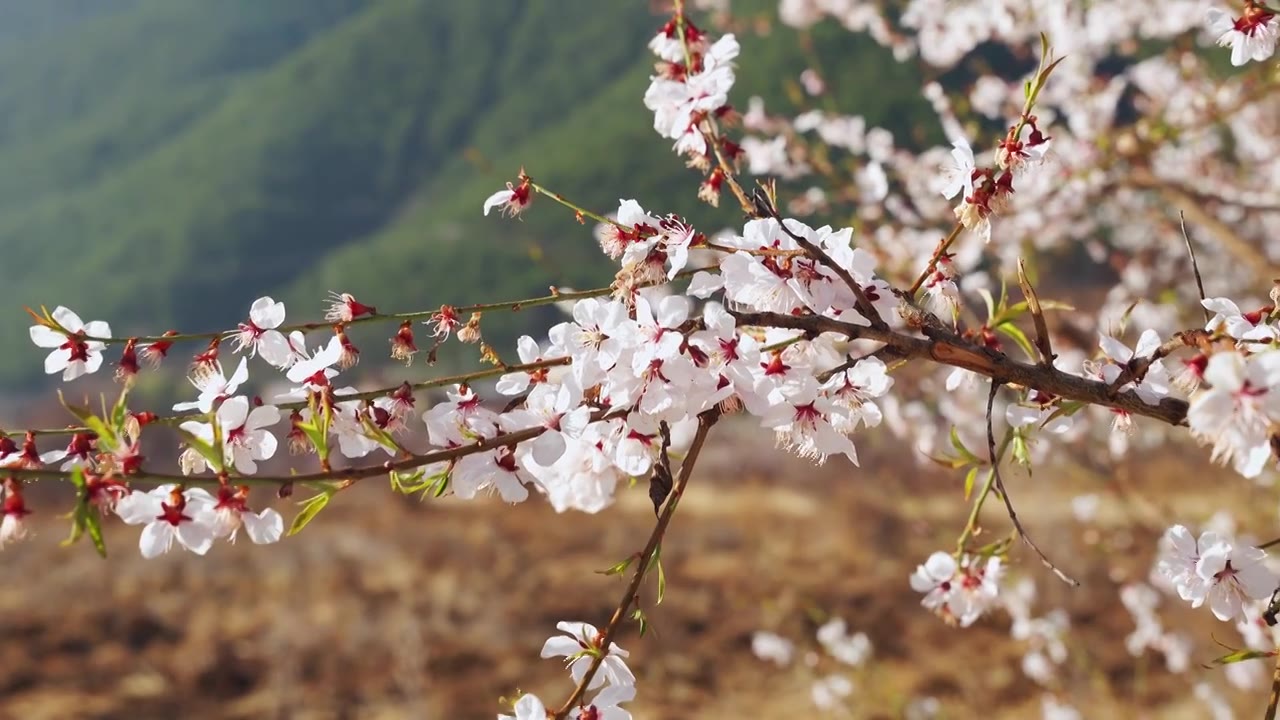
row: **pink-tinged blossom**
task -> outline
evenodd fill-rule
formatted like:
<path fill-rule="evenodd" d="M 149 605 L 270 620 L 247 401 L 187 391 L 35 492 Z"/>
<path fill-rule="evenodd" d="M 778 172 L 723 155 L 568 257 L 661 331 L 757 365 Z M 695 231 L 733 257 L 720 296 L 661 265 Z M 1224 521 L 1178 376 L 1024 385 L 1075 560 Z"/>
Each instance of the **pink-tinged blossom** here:
<path fill-rule="evenodd" d="M 1206 11 L 1205 19 L 1208 30 L 1214 36 L 1218 45 L 1231 48 L 1231 61 L 1234 66 L 1242 66 L 1251 60 L 1261 62 L 1270 58 L 1274 53 L 1277 41 L 1278 33 L 1273 14 L 1255 6 L 1252 2 L 1247 2 L 1243 16 L 1236 18 L 1219 8 L 1211 8 Z"/>
<path fill-rule="evenodd" d="M 776 431 L 778 444 L 794 452 L 799 456 L 822 463 L 832 454 L 844 454 L 854 465 L 858 464 L 856 451 L 852 441 L 835 427 L 835 423 L 847 423 L 847 413 L 828 398 L 820 395 L 816 381 L 810 378 L 799 386 L 784 388 L 782 392 L 783 399 L 762 416 L 762 425 Z"/>
<path fill-rule="evenodd" d="M 529 495 L 526 484 L 534 482 L 533 476 L 525 472 L 517 462 L 515 451 L 510 447 L 503 447 L 494 451 L 464 456 L 457 461 L 450 477 L 450 487 L 456 496 L 462 499 L 472 499 L 482 490 L 498 491 L 504 502 L 513 504 L 523 502 Z"/>
<path fill-rule="evenodd" d="M 338 375 L 338 371 L 332 367 L 339 363 L 343 354 L 343 349 L 341 341 L 337 336 L 333 336 L 327 345 L 315 352 L 311 357 L 298 360 L 289 369 L 286 376 L 290 382 L 299 384 L 310 390 L 317 390 L 329 386 L 332 378 Z"/>
<path fill-rule="evenodd" d="M 325 314 L 325 319 L 330 322 L 344 324 L 352 322 L 356 318 L 373 315 L 377 312 L 375 307 L 366 305 L 360 302 L 352 295 L 348 293 L 339 293 L 335 291 L 330 291 L 329 296 L 330 303 Z"/>
<path fill-rule="evenodd" d="M 5 483 L 4 498 L 0 511 L 0 549 L 13 542 L 24 540 L 30 536 L 30 530 L 25 518 L 30 512 L 25 505 L 19 481 L 11 479 Z"/>
<path fill-rule="evenodd" d="M 633 199 L 621 199 L 615 221 L 601 224 L 596 227 L 595 235 L 602 251 L 612 260 L 619 260 L 629 256 L 632 263 L 638 258 L 642 259 L 657 242 L 661 220 L 649 214 Z"/>
<path fill-rule="evenodd" d="M 1191 398 L 1187 418 L 1192 434 L 1202 441 L 1211 444 L 1213 460 L 1225 463 L 1230 462 L 1238 472 L 1247 477 L 1257 477 L 1270 459 L 1269 427 L 1280 418 L 1280 395 L 1273 388 L 1280 384 L 1280 353 L 1272 351 L 1247 356 L 1235 351 L 1220 351 L 1210 357 L 1203 377 L 1209 388 L 1200 390 Z"/>
<path fill-rule="evenodd" d="M 551 637 L 545 643 L 540 654 L 542 658 L 565 657 L 574 683 L 581 683 L 592 663 L 591 652 L 604 654 L 603 661 L 586 689 L 593 690 L 602 686 L 607 681 L 612 686 L 634 687 L 636 679 L 624 661 L 629 653 L 611 641 L 607 648 L 602 647 L 603 635 L 593 624 L 562 621 L 557 624 L 557 629 L 565 634 Z"/>
<path fill-rule="evenodd" d="M 1099 368 L 1098 372 L 1103 382 L 1114 383 L 1133 361 L 1152 357 L 1161 344 L 1160 338 L 1154 330 L 1148 329 L 1142 333 L 1135 348 L 1131 349 L 1113 337 L 1106 335 L 1100 335 L 1100 346 L 1107 362 Z M 1158 405 L 1161 400 L 1169 394 L 1170 380 L 1161 360 L 1156 360 L 1149 365 L 1147 370 L 1140 383 L 1129 382 L 1120 387 L 1120 391 L 1133 391 L 1147 405 Z"/>
<path fill-rule="evenodd" d="M 938 614 L 948 621 L 967 627 L 995 605 L 999 595 L 999 583 L 1002 573 L 1001 563 L 999 557 L 989 557 L 983 565 L 981 559 L 967 556 L 958 564 L 954 557 L 944 552 L 934 552 L 923 565 L 919 565 L 909 581 L 913 590 L 924 594 L 922 605 Z"/>
<path fill-rule="evenodd" d="M 202 413 L 212 412 L 215 403 L 233 395 L 236 391 L 248 378 L 247 360 L 242 357 L 235 370 L 229 378 L 225 376 L 220 362 L 215 361 L 211 367 L 205 371 L 193 375 L 188 379 L 200 392 L 196 401 L 177 403 L 172 408 L 177 411 L 197 410 Z"/>
<path fill-rule="evenodd" d="M 1236 340 L 1251 341 L 1272 341 L 1277 339 L 1280 335 L 1269 321 L 1270 307 L 1247 313 L 1241 311 L 1236 303 L 1225 297 L 1203 299 L 1201 305 L 1215 315 L 1205 324 L 1205 330 L 1212 333 L 1223 332 Z"/>
<path fill-rule="evenodd" d="M 546 466 L 554 464 L 565 450 L 567 440 L 580 436 L 590 420 L 590 409 L 577 404 L 581 396 L 566 385 L 539 384 L 530 392 L 523 407 L 504 414 L 500 417 L 500 425 L 504 431 L 510 432 L 530 428 L 542 427 L 544 431 L 529 444 L 533 461 L 539 465 Z"/>
<path fill-rule="evenodd" d="M 533 462 L 529 452 L 522 447 L 517 457 L 526 472 L 535 479 L 556 512 L 565 512 L 571 509 L 594 514 L 611 505 L 621 475 L 610 457 L 602 449 L 605 439 L 593 424 L 579 438 L 568 437 L 563 451 L 555 463 L 546 466 Z"/>
<path fill-rule="evenodd" d="M 889 376 L 887 367 L 880 358 L 868 357 L 857 362 L 853 367 L 831 376 L 821 387 L 821 393 L 845 411 L 834 416 L 833 422 L 838 431 L 850 434 L 860 426 L 875 427 L 882 422 L 882 412 L 873 400 L 886 394 L 893 384 L 893 378 Z"/>
<path fill-rule="evenodd" d="M 532 200 L 531 185 L 528 180 L 523 180 L 519 186 L 514 186 L 509 181 L 505 190 L 501 190 L 492 194 L 485 200 L 483 208 L 485 217 L 496 207 L 503 216 L 516 217 L 525 210 Z"/>
<path fill-rule="evenodd" d="M 1190 598 L 1193 608 L 1207 602 L 1215 617 L 1223 621 L 1232 620 L 1241 614 L 1244 601 L 1268 599 L 1277 586 L 1277 577 L 1265 566 L 1266 552 L 1256 547 L 1230 543 L 1213 532 L 1205 532 L 1199 540 L 1200 554 L 1195 566 L 1195 574 L 1200 583 L 1195 589 L 1204 591 L 1204 595 L 1197 593 Z"/>
<path fill-rule="evenodd" d="M 257 462 L 270 459 L 277 449 L 277 440 L 267 428 L 278 423 L 281 417 L 278 409 L 270 404 L 250 408 L 250 400 L 244 396 L 236 396 L 222 402 L 215 413 L 221 431 L 225 461 L 241 474 L 250 475 L 257 471 Z M 193 421 L 181 423 L 181 428 L 207 443 L 212 444 L 214 437 L 212 424 Z M 184 454 L 183 467 L 191 473 L 203 471 L 207 467 L 204 459 L 195 449 L 188 449 Z"/>
<path fill-rule="evenodd" d="M 127 525 L 144 525 L 139 544 L 143 558 L 153 558 L 168 552 L 175 541 L 190 552 L 203 555 L 211 548 L 214 540 L 214 499 L 205 489 L 193 488 L 183 491 L 172 485 L 162 485 L 149 492 L 134 491 L 116 503 L 115 511 Z"/>
<path fill-rule="evenodd" d="M 728 34 L 716 41 L 702 57 L 701 67 L 698 72 L 676 79 L 655 75 L 644 97 L 645 106 L 655 113 L 654 129 L 664 137 L 682 142 L 682 150 L 691 154 L 706 155 L 705 145 L 697 128 L 699 120 L 728 104 L 728 94 L 735 81 L 733 61 L 739 53 L 740 48 L 733 34 Z"/>
<path fill-rule="evenodd" d="M 1173 587 L 1179 597 L 1197 608 L 1207 603 L 1218 620 L 1228 621 L 1239 616 L 1246 601 L 1267 599 L 1271 595 L 1280 579 L 1266 567 L 1266 552 L 1255 547 L 1234 542 L 1214 531 L 1204 531 L 1197 540 L 1185 526 L 1175 525 L 1168 529 L 1162 539 L 1160 552 L 1156 564 L 1156 573 Z"/>
<path fill-rule="evenodd" d="M 98 340 L 89 340 L 88 337 L 107 338 L 111 336 L 109 324 L 103 321 L 91 321 L 85 324 L 76 313 L 60 305 L 52 312 L 52 319 L 60 326 L 61 331 L 42 324 L 30 326 L 29 333 L 32 342 L 40 348 L 52 348 L 44 363 L 45 372 L 52 375 L 62 371 L 64 381 L 70 381 L 87 374 L 95 372 L 101 367 L 103 360 L 102 352 L 106 345 Z"/>
<path fill-rule="evenodd" d="M 422 415 L 430 443 L 438 447 L 455 447 L 481 439 L 496 435 L 499 417 L 497 413 L 485 407 L 478 396 L 470 387 L 458 385 L 446 391 L 446 401 L 433 406 Z"/>
<path fill-rule="evenodd" d="M 557 356 L 568 356 L 572 361 L 570 370 L 581 387 L 589 387 L 600 381 L 606 372 L 615 365 L 626 351 L 639 344 L 635 322 L 629 316 L 627 306 L 617 301 L 588 298 L 575 303 L 572 310 L 573 321 L 559 324 L 551 328 L 548 335 L 551 341 L 551 353 Z"/>
<path fill-rule="evenodd" d="M 236 351 L 246 351 L 250 358 L 259 355 L 271 365 L 282 368 L 288 365 L 292 355 L 288 339 L 278 329 L 285 321 L 285 304 L 276 302 L 271 297 L 262 297 L 255 301 L 250 308 L 249 319 L 245 322 L 240 323 L 238 332 L 235 337 L 237 344 Z"/>
<path fill-rule="evenodd" d="M 537 385 L 547 381 L 548 368 L 541 368 L 532 370 L 503 374 L 497 382 L 495 388 L 500 394 L 511 396 L 520 395 L 529 389 L 530 385 Z M 540 363 L 547 359 L 546 354 L 540 349 L 536 340 L 526 334 L 517 340 L 517 351 L 520 364 L 525 365 Z"/>
<path fill-rule="evenodd" d="M 215 538 L 225 538 L 234 543 L 240 528 L 244 530 L 254 544 L 267 544 L 279 541 L 283 534 L 284 526 L 283 517 L 271 507 L 255 513 L 247 506 L 248 486 L 243 485 L 235 488 L 224 486 L 220 487 L 213 511 L 213 529 Z"/>

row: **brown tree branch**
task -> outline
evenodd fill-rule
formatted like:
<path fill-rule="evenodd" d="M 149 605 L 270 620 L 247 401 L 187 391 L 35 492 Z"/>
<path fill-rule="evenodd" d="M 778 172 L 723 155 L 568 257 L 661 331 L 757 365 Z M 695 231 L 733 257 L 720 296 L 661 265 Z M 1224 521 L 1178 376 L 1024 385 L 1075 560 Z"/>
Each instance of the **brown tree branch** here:
<path fill-rule="evenodd" d="M 881 342 L 899 357 L 929 361 L 969 370 L 1002 383 L 1041 390 L 1066 399 L 1123 410 L 1137 416 L 1149 417 L 1177 427 L 1186 423 L 1187 402 L 1176 398 L 1163 398 L 1158 405 L 1149 405 L 1132 392 L 1116 393 L 1108 384 L 1063 372 L 1055 368 L 1033 365 L 1015 360 L 1004 354 L 973 344 L 944 328 L 925 328 L 926 338 L 894 331 L 856 325 L 820 316 L 795 316 L 782 314 L 731 311 L 740 324 L 801 330 L 814 335 L 829 331 L 851 339 L 865 339 Z"/>

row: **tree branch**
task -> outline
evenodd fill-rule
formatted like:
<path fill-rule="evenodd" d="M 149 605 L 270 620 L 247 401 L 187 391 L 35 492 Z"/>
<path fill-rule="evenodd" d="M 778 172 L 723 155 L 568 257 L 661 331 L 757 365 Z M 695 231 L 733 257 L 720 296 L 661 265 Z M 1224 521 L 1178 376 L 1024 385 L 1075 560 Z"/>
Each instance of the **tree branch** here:
<path fill-rule="evenodd" d="M 595 655 L 589 668 L 572 694 L 552 716 L 556 720 L 562 720 L 579 703 L 603 661 L 611 643 L 632 605 L 637 600 L 637 594 L 682 496 L 710 429 L 719 419 L 719 410 L 714 408 L 699 415 L 697 429 L 689 450 L 682 464 L 673 489 L 638 560 L 635 571 L 599 641 L 600 653 Z"/>

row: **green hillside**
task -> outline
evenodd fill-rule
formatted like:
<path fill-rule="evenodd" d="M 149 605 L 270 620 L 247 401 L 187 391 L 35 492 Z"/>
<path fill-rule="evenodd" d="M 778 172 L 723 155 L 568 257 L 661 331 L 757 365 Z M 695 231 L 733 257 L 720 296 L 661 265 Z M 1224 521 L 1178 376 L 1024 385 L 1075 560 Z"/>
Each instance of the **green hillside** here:
<path fill-rule="evenodd" d="M 8 71 L 0 87 L 0 301 L 0 340 L 25 344 L 23 305 L 64 304 L 112 322 L 118 333 L 222 327 L 237 321 L 254 297 L 269 293 L 288 301 L 294 316 L 315 316 L 328 289 L 354 292 L 383 308 L 405 309 L 543 293 L 549 284 L 596 285 L 612 276 L 586 228 L 576 227 L 568 214 L 543 201 L 519 223 L 481 217 L 480 203 L 524 166 L 540 180 L 596 208 L 609 211 L 621 196 L 635 196 L 655 211 L 684 213 L 711 229 L 737 221 L 731 207 L 716 212 L 696 204 L 697 181 L 655 133 L 641 99 L 653 63 L 644 45 L 662 20 L 649 14 L 647 3 L 535 2 L 440 3 L 429 0 L 224 0 L 137 0 L 94 5 L 51 1 L 46 17 L 15 1 L 31 30 L 0 35 L 0 58 Z M 895 129 L 926 119 L 909 68 L 889 62 L 880 50 L 833 27 L 815 37 L 842 106 Z M 793 32 L 778 27 L 766 37 L 744 36 L 738 86 L 780 104 L 802 63 Z M 12 387 L 39 379 L 39 354 L 33 350 L 0 357 L 0 384 Z M 525 314 L 485 326 L 499 341 L 532 320 Z"/>

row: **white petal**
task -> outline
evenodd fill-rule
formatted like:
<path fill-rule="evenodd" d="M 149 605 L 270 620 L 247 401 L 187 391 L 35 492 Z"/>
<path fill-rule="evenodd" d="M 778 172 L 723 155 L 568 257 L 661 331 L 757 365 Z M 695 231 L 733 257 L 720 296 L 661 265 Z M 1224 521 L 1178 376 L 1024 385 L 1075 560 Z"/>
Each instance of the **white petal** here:
<path fill-rule="evenodd" d="M 507 204 L 514 196 L 513 190 L 502 190 L 493 194 L 486 199 L 483 207 L 484 215 L 487 216 L 492 208 L 501 206 Z"/>
<path fill-rule="evenodd" d="M 126 524 L 133 525 L 153 522 L 161 512 L 160 500 L 140 491 L 134 491 L 118 500 L 115 506 L 115 512 Z"/>
<path fill-rule="evenodd" d="M 150 523 L 143 529 L 139 543 L 141 553 L 144 558 L 153 558 L 165 553 L 170 549 L 174 538 L 174 527 L 166 521 L 158 520 Z"/>
<path fill-rule="evenodd" d="M 69 332 L 74 333 L 84 329 L 84 324 L 80 317 L 74 312 L 67 308 L 59 305 L 52 314 L 52 318 L 63 328 Z"/>
<path fill-rule="evenodd" d="M 69 366 L 71 354 L 69 350 L 61 349 L 57 349 L 46 356 L 44 363 L 44 369 L 47 374 L 54 374 L 64 370 Z"/>
<path fill-rule="evenodd" d="M 532 454 L 534 462 L 543 466 L 551 466 L 564 454 L 566 445 L 564 435 L 558 431 L 551 430 L 543 433 L 532 444 Z"/>
<path fill-rule="evenodd" d="M 104 338 L 111 337 L 111 330 L 108 322 L 100 321 L 91 321 L 84 326 L 85 334 L 91 337 Z"/>
<path fill-rule="evenodd" d="M 175 533 L 179 542 L 190 551 L 203 556 L 212 546 L 214 539 L 214 531 L 212 526 L 199 521 L 183 521 L 177 527 Z"/>
<path fill-rule="evenodd" d="M 570 656 L 580 652 L 583 648 L 576 639 L 563 635 L 558 635 L 548 639 L 545 643 L 540 653 L 541 658 L 547 658 L 559 656 Z"/>
<path fill-rule="evenodd" d="M 268 508 L 257 514 L 250 512 L 242 513 L 242 519 L 246 532 L 254 544 L 267 544 L 279 541 L 283 534 L 283 518 L 275 509 Z"/>
<path fill-rule="evenodd" d="M 29 327 L 29 335 L 33 343 L 39 347 L 48 348 L 56 348 L 62 345 L 66 340 L 66 336 L 59 332 L 48 327 L 40 325 L 35 325 Z"/>

